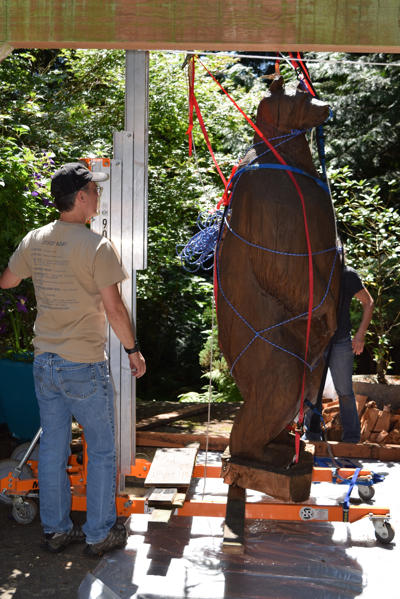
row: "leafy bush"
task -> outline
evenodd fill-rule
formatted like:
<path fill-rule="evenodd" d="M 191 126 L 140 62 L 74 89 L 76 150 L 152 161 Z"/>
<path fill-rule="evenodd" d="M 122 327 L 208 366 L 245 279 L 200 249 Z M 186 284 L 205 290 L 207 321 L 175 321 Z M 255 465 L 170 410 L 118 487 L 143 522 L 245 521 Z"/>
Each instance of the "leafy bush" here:
<path fill-rule="evenodd" d="M 376 366 L 379 381 L 384 383 L 386 373 L 392 368 L 391 349 L 399 342 L 400 308 L 400 212 L 390 205 L 388 199 L 383 199 L 380 185 L 374 185 L 364 179 L 360 180 L 355 179 L 350 169 L 346 167 L 341 169 L 330 171 L 332 189 L 338 221 L 338 227 L 346 248 L 346 261 L 357 270 L 374 299 L 375 305 L 372 321 L 367 333 L 368 347 L 372 353 Z"/>
<path fill-rule="evenodd" d="M 6 216 L 0 229 L 0 272 L 6 268 L 9 258 L 20 241 L 29 230 L 46 224 L 54 219 L 55 211 L 51 202 L 49 190 L 50 176 L 54 169 L 54 162 L 48 153 L 35 154 L 27 147 L 21 146 L 20 139 L 25 130 L 18 125 L 8 127 L 8 135 L 3 140 L 3 144 L 0 148 L 0 204 L 3 212 Z M 5 357 L 23 356 L 26 360 L 31 358 L 33 331 L 33 324 L 36 313 L 33 285 L 30 279 L 24 281 L 17 289 L 0 290 L 0 356 Z"/>
<path fill-rule="evenodd" d="M 201 378 L 208 382 L 202 387 L 201 392 L 190 392 L 179 395 L 179 400 L 182 402 L 237 402 L 241 402 L 242 398 L 234 380 L 230 373 L 227 363 L 221 352 L 218 342 L 218 332 L 216 322 L 216 313 L 212 318 L 210 307 L 205 310 L 205 317 L 213 328 L 202 331 L 206 338 L 204 345 L 199 354 L 199 362 L 202 369 L 202 374 Z"/>

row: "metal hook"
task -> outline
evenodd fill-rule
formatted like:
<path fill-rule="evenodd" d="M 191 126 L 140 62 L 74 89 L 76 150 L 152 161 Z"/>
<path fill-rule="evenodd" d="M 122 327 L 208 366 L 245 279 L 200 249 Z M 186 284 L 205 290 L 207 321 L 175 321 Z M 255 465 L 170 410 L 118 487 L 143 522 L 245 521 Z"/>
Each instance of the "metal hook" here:
<path fill-rule="evenodd" d="M 187 66 L 190 61 L 195 55 L 195 53 L 193 52 L 188 52 L 185 57 L 184 61 L 181 66 L 181 69 L 183 69 Z"/>

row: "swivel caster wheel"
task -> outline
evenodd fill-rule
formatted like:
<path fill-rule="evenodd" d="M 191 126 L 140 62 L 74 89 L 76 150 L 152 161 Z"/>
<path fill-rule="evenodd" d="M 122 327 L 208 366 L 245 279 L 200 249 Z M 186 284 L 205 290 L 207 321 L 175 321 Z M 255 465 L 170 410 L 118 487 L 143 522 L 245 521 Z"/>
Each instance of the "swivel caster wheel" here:
<path fill-rule="evenodd" d="M 30 524 L 35 518 L 37 514 L 38 509 L 37 505 L 35 501 L 29 498 L 25 499 L 21 497 L 17 497 L 13 500 L 12 515 L 15 521 L 20 524 Z"/>
<path fill-rule="evenodd" d="M 371 485 L 358 485 L 357 490 L 358 488 L 358 494 L 360 498 L 364 501 L 368 501 L 372 499 L 373 498 L 375 494 L 375 490 L 373 486 Z"/>
<path fill-rule="evenodd" d="M 374 526 L 376 539 L 383 544 L 387 544 L 391 543 L 395 535 L 395 532 L 393 528 L 390 523 L 382 519 L 373 519 L 373 524 Z"/>

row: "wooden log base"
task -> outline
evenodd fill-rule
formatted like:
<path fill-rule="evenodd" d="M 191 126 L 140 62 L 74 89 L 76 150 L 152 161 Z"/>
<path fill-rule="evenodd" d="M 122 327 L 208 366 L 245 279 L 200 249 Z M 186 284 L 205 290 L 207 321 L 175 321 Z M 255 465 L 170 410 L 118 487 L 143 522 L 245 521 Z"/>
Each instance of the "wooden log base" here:
<path fill-rule="evenodd" d="M 230 485 L 234 484 L 245 489 L 252 489 L 266 494 L 282 501 L 302 502 L 309 498 L 312 478 L 314 455 L 314 446 L 302 442 L 299 461 L 288 468 L 251 461 L 246 459 L 229 456 L 229 451 L 225 451 L 222 457 L 222 475 L 224 482 Z M 289 447 L 282 445 L 282 451 L 294 451 Z"/>
<path fill-rule="evenodd" d="M 226 514 L 224 526 L 223 551 L 229 553 L 244 553 L 244 530 L 245 516 L 246 490 L 234 484 L 229 486 L 226 511 Z"/>

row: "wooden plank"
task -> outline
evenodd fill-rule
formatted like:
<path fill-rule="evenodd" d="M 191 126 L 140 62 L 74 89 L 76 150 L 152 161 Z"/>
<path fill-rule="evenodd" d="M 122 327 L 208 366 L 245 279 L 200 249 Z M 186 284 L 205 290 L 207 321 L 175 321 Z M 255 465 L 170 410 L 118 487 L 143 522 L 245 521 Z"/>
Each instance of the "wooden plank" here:
<path fill-rule="evenodd" d="M 207 445 L 207 435 L 203 434 L 173 433 L 142 431 L 144 432 L 138 431 L 136 439 L 137 441 L 137 446 L 150 447 L 184 447 L 189 443 L 196 442 L 200 444 L 200 449 L 205 450 Z M 208 435 L 208 449 L 218 451 L 224 451 L 229 443 L 229 435 Z"/>
<path fill-rule="evenodd" d="M 159 507 L 157 508 L 166 507 L 170 508 L 174 503 L 177 493 L 177 488 L 155 488 L 148 498 L 148 505 L 152 507 Z"/>
<path fill-rule="evenodd" d="M 190 0 L 170 0 L 164 3 L 157 0 L 104 0 L 74 0 L 73 4 L 64 0 L 10 0 L 0 2 L 1 42 L 8 42 L 12 47 L 33 48 L 91 48 L 156 49 L 218 50 L 305 51 L 400 52 L 400 34 L 398 24 L 398 0 L 330 0 L 328 11 L 326 0 L 238 0 Z"/>
<path fill-rule="evenodd" d="M 155 428 L 159 426 L 163 426 L 178 419 L 185 418 L 190 415 L 198 414 L 204 412 L 208 411 L 208 404 L 200 404 L 200 405 L 184 407 L 167 413 L 161 413 L 156 415 L 139 421 L 136 426 L 136 430 L 142 430 L 151 428 Z"/>
<path fill-rule="evenodd" d="M 246 494 L 246 490 L 234 484 L 229 486 L 224 527 L 223 550 L 224 552 L 233 553 L 243 553 L 244 549 L 244 530 L 245 516 Z"/>
<path fill-rule="evenodd" d="M 183 507 L 183 506 L 185 502 L 187 493 L 182 493 L 182 492 L 176 494 L 174 499 L 173 502 L 173 506 L 177 508 L 179 507 Z"/>
<path fill-rule="evenodd" d="M 335 457 L 342 457 L 366 459 L 371 459 L 383 461 L 400 461 L 400 445 L 381 445 L 370 443 L 362 443 L 354 444 L 330 441 L 328 442 L 330 450 Z M 314 442 L 315 448 L 315 455 L 321 457 L 332 457 L 325 442 Z"/>
<path fill-rule="evenodd" d="M 157 450 L 145 481 L 145 486 L 166 487 L 189 487 L 198 450 L 198 444 L 196 447 L 176 448 L 163 448 Z"/>
<path fill-rule="evenodd" d="M 163 509 L 154 509 L 151 514 L 148 523 L 148 529 L 167 525 L 169 523 L 173 510 L 171 509 Z"/>

